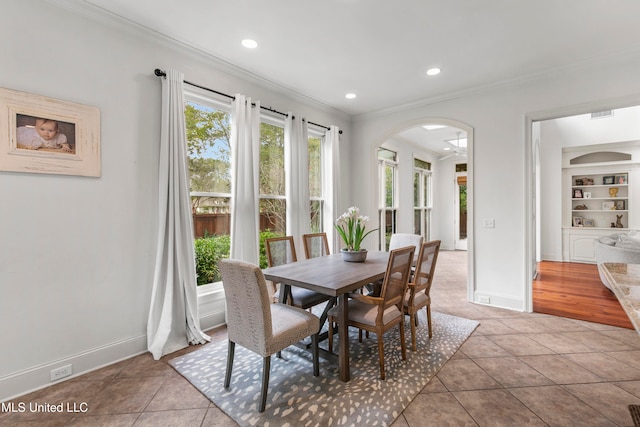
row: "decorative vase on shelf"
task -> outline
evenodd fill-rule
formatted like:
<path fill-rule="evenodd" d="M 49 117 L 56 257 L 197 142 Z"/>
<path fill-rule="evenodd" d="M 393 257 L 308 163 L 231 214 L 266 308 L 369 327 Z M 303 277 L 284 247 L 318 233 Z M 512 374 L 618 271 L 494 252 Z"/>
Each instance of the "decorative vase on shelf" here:
<path fill-rule="evenodd" d="M 364 262 L 366 259 L 368 253 L 366 249 L 361 249 L 357 251 L 352 251 L 345 249 L 341 249 L 342 257 L 343 261 L 348 262 Z"/>

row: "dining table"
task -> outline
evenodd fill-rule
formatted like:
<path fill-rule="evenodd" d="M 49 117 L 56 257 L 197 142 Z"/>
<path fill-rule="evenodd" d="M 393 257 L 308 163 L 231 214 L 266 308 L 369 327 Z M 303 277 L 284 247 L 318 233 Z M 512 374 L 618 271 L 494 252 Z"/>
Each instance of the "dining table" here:
<path fill-rule="evenodd" d="M 350 381 L 348 320 L 348 294 L 360 288 L 369 283 L 383 279 L 385 274 L 389 257 L 389 252 L 377 251 L 368 251 L 366 260 L 362 262 L 348 262 L 343 260 L 340 253 L 302 260 L 267 268 L 263 270 L 265 278 L 286 287 L 279 292 L 282 297 L 288 293 L 286 286 L 295 286 L 311 290 L 338 299 L 338 324 L 339 344 L 338 354 L 339 376 L 341 381 L 346 382 Z"/>

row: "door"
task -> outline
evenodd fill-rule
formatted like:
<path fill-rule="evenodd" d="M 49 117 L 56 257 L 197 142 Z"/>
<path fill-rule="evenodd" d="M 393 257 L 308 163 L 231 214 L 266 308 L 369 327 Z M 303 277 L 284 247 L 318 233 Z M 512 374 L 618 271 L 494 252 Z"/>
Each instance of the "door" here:
<path fill-rule="evenodd" d="M 455 206 L 454 213 L 455 217 L 454 222 L 455 231 L 454 236 L 454 246 L 455 250 L 467 250 L 467 172 L 457 172 L 455 176 L 454 195 Z"/>

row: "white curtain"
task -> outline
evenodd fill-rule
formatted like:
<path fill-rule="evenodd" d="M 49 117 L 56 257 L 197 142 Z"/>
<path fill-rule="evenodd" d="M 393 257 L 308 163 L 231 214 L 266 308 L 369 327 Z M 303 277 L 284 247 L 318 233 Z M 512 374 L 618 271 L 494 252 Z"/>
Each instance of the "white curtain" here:
<path fill-rule="evenodd" d="M 159 169 L 158 244 L 156 256 L 151 303 L 147 327 L 147 337 L 148 349 L 156 360 L 164 355 L 181 349 L 190 344 L 202 344 L 210 339 L 202 331 L 199 325 L 194 248 L 194 242 L 186 151 L 187 147 L 185 124 L 183 92 L 183 74 L 173 70 L 166 70 L 166 79 L 162 79 L 162 108 Z"/>
<path fill-rule="evenodd" d="M 285 120 L 284 133 L 284 150 L 286 189 L 286 234 L 294 237 L 297 246 L 301 248 L 302 242 L 301 235 L 311 232 L 310 219 L 309 167 L 308 144 L 308 132 L 306 120 L 299 117 L 293 118 L 293 113 L 289 113 Z"/>
<path fill-rule="evenodd" d="M 235 99 L 232 104 L 231 121 L 231 194 L 231 238 L 230 257 L 258 265 L 259 261 L 259 155 L 260 133 L 260 107 L 259 102 L 254 102 L 255 106 L 253 108 L 251 99 L 241 95 L 235 95 Z"/>
<path fill-rule="evenodd" d="M 338 235 L 335 230 L 334 225 L 336 220 L 342 213 L 339 206 L 340 194 L 340 161 L 339 130 L 337 126 L 330 126 L 329 130 L 325 131 L 324 141 L 322 145 L 323 149 L 324 168 L 323 179 L 324 212 L 323 219 L 323 229 L 327 234 L 328 240 L 331 246 L 332 253 L 336 253 L 340 250 L 341 246 Z"/>

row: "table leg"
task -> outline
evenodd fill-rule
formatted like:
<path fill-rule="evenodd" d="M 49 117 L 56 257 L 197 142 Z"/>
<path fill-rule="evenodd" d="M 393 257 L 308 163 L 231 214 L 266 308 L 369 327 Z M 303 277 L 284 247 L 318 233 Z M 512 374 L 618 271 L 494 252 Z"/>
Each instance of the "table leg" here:
<path fill-rule="evenodd" d="M 339 301 L 338 305 L 339 309 L 338 318 L 339 348 L 339 360 L 340 380 L 344 382 L 350 381 L 349 350 L 348 323 L 348 299 L 347 294 L 339 295 Z"/>

